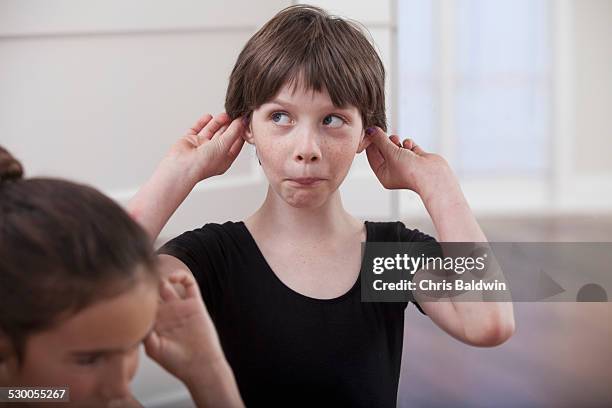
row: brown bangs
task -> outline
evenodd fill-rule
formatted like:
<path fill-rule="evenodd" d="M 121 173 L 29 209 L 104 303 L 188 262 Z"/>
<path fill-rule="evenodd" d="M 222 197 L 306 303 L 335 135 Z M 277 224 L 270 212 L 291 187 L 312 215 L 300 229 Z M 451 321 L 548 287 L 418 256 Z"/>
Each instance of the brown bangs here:
<path fill-rule="evenodd" d="M 331 16 L 321 9 L 315 7 L 299 5 L 284 9 L 265 25 L 249 40 L 240 54 L 230 77 L 225 106 L 227 113 L 233 118 L 248 114 L 274 97 L 285 84 L 295 89 L 299 87 L 314 91 L 327 90 L 333 104 L 339 107 L 354 106 L 360 111 L 365 127 L 377 125 L 386 130 L 384 85 L 385 71 L 378 54 L 358 24 L 335 16 Z"/>

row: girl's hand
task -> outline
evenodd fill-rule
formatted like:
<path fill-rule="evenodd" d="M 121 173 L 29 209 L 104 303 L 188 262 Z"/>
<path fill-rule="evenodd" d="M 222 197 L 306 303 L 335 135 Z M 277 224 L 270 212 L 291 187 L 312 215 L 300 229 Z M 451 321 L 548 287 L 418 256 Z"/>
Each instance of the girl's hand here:
<path fill-rule="evenodd" d="M 150 179 L 144 184 L 130 202 L 128 206 L 128 210 L 132 217 L 144 227 L 153 242 L 157 239 L 160 232 L 171 216 L 195 186 L 199 182 L 207 178 L 224 173 L 231 165 L 238 155 L 244 144 L 244 131 L 246 127 L 240 117 L 229 123 L 230 119 L 227 114 L 223 113 L 214 118 L 209 113 L 200 118 L 173 146 L 157 167 Z"/>
<path fill-rule="evenodd" d="M 187 171 L 189 176 L 194 179 L 195 183 L 210 177 L 222 174 L 227 171 L 240 152 L 244 144 L 243 136 L 245 128 L 243 118 L 237 118 L 230 123 L 230 118 L 225 112 L 214 117 L 208 113 L 204 115 L 171 148 L 166 159 L 179 166 L 183 170 Z"/>
<path fill-rule="evenodd" d="M 410 139 L 405 139 L 401 142 L 397 135 L 388 136 L 380 127 L 369 128 L 367 133 L 371 141 L 366 150 L 368 161 L 378 179 L 386 189 L 408 189 L 414 191 L 422 197 L 428 194 L 443 181 L 455 179 L 446 161 L 442 156 L 424 151 Z"/>
<path fill-rule="evenodd" d="M 216 330 L 204 304 L 196 280 L 189 271 L 179 271 L 171 274 L 160 282 L 160 303 L 154 328 L 144 342 L 146 354 L 172 374 L 185 383 L 192 383 L 195 377 L 201 376 L 206 370 L 214 371 L 218 365 L 225 363 L 225 359 Z"/>

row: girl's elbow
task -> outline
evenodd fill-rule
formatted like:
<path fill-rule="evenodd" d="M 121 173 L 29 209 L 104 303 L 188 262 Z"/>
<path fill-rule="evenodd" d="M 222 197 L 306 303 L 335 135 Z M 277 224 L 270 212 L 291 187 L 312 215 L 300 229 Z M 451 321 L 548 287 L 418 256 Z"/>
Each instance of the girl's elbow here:
<path fill-rule="evenodd" d="M 509 340 L 515 332 L 516 327 L 515 326 L 513 318 L 511 321 L 505 322 L 501 322 L 496 325 L 491 329 L 485 344 L 484 347 L 494 347 L 502 344 Z"/>
<path fill-rule="evenodd" d="M 497 319 L 481 328 L 475 335 L 469 337 L 467 343 L 476 347 L 494 347 L 502 344 L 508 340 L 515 333 L 516 329 L 514 317 L 503 319 Z"/>

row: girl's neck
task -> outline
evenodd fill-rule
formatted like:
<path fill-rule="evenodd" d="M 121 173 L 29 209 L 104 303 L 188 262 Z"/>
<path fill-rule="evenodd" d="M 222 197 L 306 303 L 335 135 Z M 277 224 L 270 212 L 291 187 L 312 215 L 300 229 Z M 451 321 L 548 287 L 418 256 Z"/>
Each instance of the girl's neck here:
<path fill-rule="evenodd" d="M 261 207 L 245 221 L 248 227 L 266 235 L 270 235 L 290 237 L 299 237 L 306 240 L 315 239 L 321 240 L 321 237 L 332 237 L 345 234 L 356 228 L 361 228 L 363 223 L 352 216 L 344 209 L 339 191 L 335 191 L 323 205 L 315 208 L 295 208 L 285 202 L 269 186 L 265 200 Z"/>

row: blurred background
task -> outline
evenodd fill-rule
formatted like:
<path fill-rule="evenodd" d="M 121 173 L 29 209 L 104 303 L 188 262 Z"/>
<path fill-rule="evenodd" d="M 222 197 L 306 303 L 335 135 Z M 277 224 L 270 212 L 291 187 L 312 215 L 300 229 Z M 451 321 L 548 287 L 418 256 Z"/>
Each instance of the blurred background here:
<path fill-rule="evenodd" d="M 466 196 L 490 241 L 612 241 L 612 0 L 388 0 L 379 2 L 330 0 L 309 2 L 334 13 L 357 20 L 366 26 L 387 68 L 387 102 L 390 130 L 446 157 L 459 176 Z M 64 177 L 94 185 L 124 205 L 133 196 L 171 144 L 204 112 L 222 112 L 229 72 L 247 39 L 276 12 L 296 2 L 279 0 L 179 1 L 143 0 L 0 0 L 0 142 L 25 164 L 27 174 Z M 472 406 L 612 406 L 612 303 L 516 303 L 517 333 L 510 341 L 494 349 L 474 349 L 451 339 L 409 305 L 406 315 L 406 332 L 398 407 Z M 243 219 L 258 207 L 268 187 L 251 147 L 247 145 L 228 173 L 199 184 L 163 231 L 160 242 L 209 222 Z M 417 194 L 384 190 L 372 174 L 364 154 L 358 156 L 342 188 L 344 204 L 355 216 L 372 220 L 401 220 L 432 235 L 437 235 Z M 135 395 L 148 407 L 192 406 L 184 388 L 144 356 L 134 384 Z"/>

